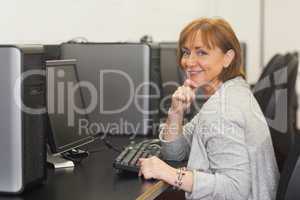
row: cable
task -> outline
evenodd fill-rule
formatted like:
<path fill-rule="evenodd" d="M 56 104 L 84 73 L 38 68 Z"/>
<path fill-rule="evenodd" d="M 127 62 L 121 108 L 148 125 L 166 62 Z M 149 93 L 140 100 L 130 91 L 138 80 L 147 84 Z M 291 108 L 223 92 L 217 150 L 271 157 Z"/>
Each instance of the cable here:
<path fill-rule="evenodd" d="M 72 149 L 68 151 L 61 154 L 63 157 L 74 162 L 76 164 L 80 163 L 81 161 L 89 156 L 89 152 L 84 150 L 78 149 Z"/>
<path fill-rule="evenodd" d="M 117 147 L 114 145 L 109 141 L 105 138 L 100 137 L 105 134 L 101 133 L 97 133 L 95 137 L 95 139 L 100 139 L 102 142 L 103 140 L 103 142 L 107 148 L 114 150 L 116 152 L 121 153 L 123 150 L 123 148 Z"/>
<path fill-rule="evenodd" d="M 98 149 L 94 149 L 88 150 L 90 154 L 101 152 L 104 150 L 106 150 L 106 148 L 96 148 Z"/>
<path fill-rule="evenodd" d="M 121 151 L 123 150 L 121 150 L 117 147 L 116 147 L 106 139 L 104 137 L 102 140 L 104 143 L 108 148 L 113 150 L 119 153 L 123 152 Z"/>

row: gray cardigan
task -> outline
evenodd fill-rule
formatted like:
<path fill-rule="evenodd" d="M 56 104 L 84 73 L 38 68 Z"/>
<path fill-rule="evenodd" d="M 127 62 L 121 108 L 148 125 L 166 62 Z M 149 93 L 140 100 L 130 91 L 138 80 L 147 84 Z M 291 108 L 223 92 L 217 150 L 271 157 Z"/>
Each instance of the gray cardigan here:
<path fill-rule="evenodd" d="M 245 80 L 239 76 L 224 83 L 207 101 L 196 116 L 188 123 L 183 128 L 183 133 L 172 141 L 164 141 L 161 132 L 160 137 L 162 144 L 162 153 L 164 158 L 168 160 L 179 160 L 188 159 L 188 163 L 187 168 L 193 171 L 193 188 L 191 193 L 186 193 L 186 199 L 225 200 L 271 200 L 275 199 L 276 192 L 279 174 L 269 130 L 262 112 L 248 85 Z"/>

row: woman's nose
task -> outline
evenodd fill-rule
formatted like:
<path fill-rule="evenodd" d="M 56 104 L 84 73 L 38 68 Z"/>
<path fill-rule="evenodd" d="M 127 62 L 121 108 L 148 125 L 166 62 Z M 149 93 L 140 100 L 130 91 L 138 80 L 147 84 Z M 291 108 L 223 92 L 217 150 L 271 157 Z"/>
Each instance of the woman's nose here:
<path fill-rule="evenodd" d="M 187 64 L 186 62 L 187 66 L 188 67 L 193 67 L 197 65 L 197 59 L 195 55 L 191 54 L 187 59 Z"/>

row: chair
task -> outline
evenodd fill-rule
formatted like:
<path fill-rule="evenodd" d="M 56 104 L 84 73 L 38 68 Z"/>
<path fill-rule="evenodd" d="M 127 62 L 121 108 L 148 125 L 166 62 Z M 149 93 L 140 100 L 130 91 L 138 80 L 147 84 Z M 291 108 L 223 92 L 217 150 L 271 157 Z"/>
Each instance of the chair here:
<path fill-rule="evenodd" d="M 274 72 L 284 67 L 285 63 L 285 59 L 283 55 L 277 54 L 273 56 L 264 69 L 258 81 L 255 85 L 253 89 L 253 92 L 264 114 L 266 113 L 266 109 L 271 97 L 271 96 L 274 92 L 274 87 L 271 87 L 271 81 L 273 72 Z"/>
<path fill-rule="evenodd" d="M 296 129 L 296 113 L 298 105 L 297 104 L 297 95 L 294 89 L 292 93 L 290 93 L 289 104 L 289 109 L 291 110 L 288 117 L 289 123 L 289 127 L 291 139 L 291 143 L 287 157 L 287 158 L 282 169 L 279 183 L 278 187 L 276 200 L 289 200 L 300 199 L 300 191 L 298 187 L 300 183 L 300 162 L 299 158 L 300 152 L 300 131 Z M 289 88 L 294 88 L 296 83 L 298 68 L 299 63 L 298 58 L 298 54 L 293 54 L 295 59 L 292 59 L 288 65 L 291 69 L 291 79 L 288 85 Z"/>
<path fill-rule="evenodd" d="M 296 190 L 300 181 L 300 162 L 298 159 L 300 152 L 300 133 L 297 134 L 295 122 L 296 118 L 297 102 L 297 97 L 295 87 L 298 69 L 298 57 L 297 53 L 283 55 L 275 55 L 268 64 L 254 88 L 254 94 L 267 120 L 271 135 L 278 165 L 281 175 L 277 192 L 276 200 L 287 200 L 300 199 L 300 190 Z"/>
<path fill-rule="evenodd" d="M 300 199 L 300 192 L 299 188 L 300 182 L 300 161 L 299 157 L 300 153 L 300 134 L 298 131 L 294 136 L 294 142 L 290 150 L 280 176 L 280 179 L 277 191 L 276 200 L 293 200 Z"/>
<path fill-rule="evenodd" d="M 281 171 L 288 153 L 291 144 L 293 140 L 293 133 L 295 128 L 296 106 L 297 99 L 295 89 L 298 66 L 297 54 L 290 54 L 282 55 L 276 54 L 271 60 L 265 68 L 259 80 L 252 90 L 266 118 L 270 131 L 279 170 Z"/>

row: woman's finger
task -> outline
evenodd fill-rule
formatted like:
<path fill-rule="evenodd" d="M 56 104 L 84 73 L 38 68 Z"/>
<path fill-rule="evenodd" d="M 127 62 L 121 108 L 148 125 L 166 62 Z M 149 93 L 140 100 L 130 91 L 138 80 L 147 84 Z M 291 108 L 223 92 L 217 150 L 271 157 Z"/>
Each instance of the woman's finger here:
<path fill-rule="evenodd" d="M 179 91 L 175 94 L 174 95 L 175 100 L 183 102 L 185 101 L 185 98 L 183 94 Z"/>
<path fill-rule="evenodd" d="M 190 79 L 186 79 L 184 83 L 184 86 L 186 86 L 192 89 L 193 91 L 194 93 L 197 88 L 197 84 L 193 81 Z"/>
<path fill-rule="evenodd" d="M 179 98 L 180 96 L 180 101 L 185 102 L 186 100 L 185 95 L 182 93 L 180 93 Z"/>
<path fill-rule="evenodd" d="M 193 93 L 194 93 L 191 88 L 190 88 L 186 86 L 184 86 L 184 91 L 183 92 L 185 96 L 185 102 L 189 103 L 190 102 L 194 99 L 191 97 L 193 97 Z"/>

